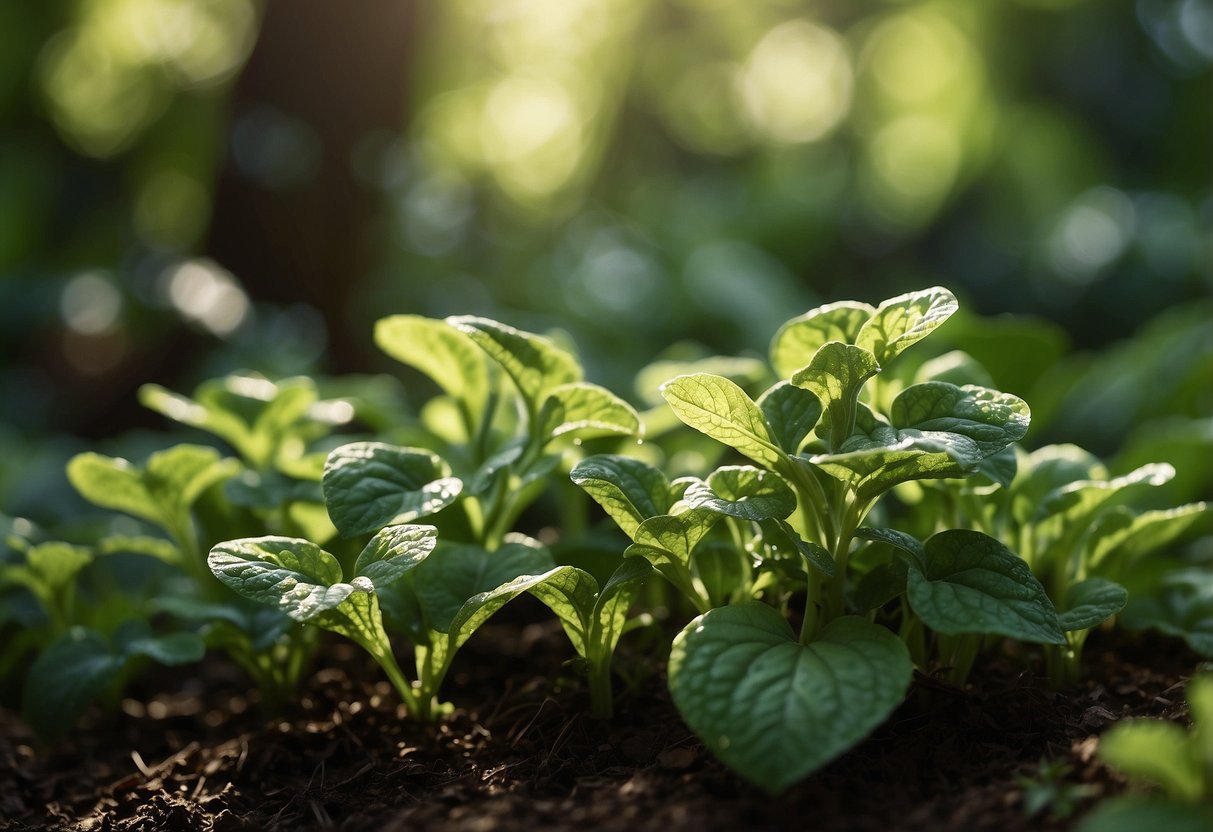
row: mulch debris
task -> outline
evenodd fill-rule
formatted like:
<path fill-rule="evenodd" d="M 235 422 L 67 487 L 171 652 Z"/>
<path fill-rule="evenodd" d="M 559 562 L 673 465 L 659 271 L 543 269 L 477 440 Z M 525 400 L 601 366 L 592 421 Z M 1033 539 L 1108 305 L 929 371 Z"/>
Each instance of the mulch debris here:
<path fill-rule="evenodd" d="M 206 662 L 197 677 L 155 673 L 129 692 L 118 714 L 98 714 L 54 748 L 41 748 L 13 713 L 0 710 L 0 830 L 67 832 L 242 832 L 246 830 L 462 830 L 697 830 L 954 830 L 967 832 L 1066 829 L 1100 798 L 1125 790 L 1124 781 L 1097 761 L 1098 734 L 1122 718 L 1144 716 L 1184 721 L 1183 685 L 1199 662 L 1181 643 L 1120 633 L 1094 633 L 1087 646 L 1087 680 L 1071 690 L 1054 691 L 1020 664 L 996 657 L 981 663 L 963 692 L 919 675 L 906 703 L 863 744 L 774 800 L 714 761 L 680 720 L 658 675 L 623 693 L 612 721 L 591 720 L 581 684 L 563 663 L 569 651 L 555 623 L 487 626 L 459 655 L 445 692 L 461 708 L 435 727 L 406 720 L 389 686 L 353 647 L 331 640 L 295 704 L 276 718 L 263 714 L 236 672 L 218 660 Z"/>

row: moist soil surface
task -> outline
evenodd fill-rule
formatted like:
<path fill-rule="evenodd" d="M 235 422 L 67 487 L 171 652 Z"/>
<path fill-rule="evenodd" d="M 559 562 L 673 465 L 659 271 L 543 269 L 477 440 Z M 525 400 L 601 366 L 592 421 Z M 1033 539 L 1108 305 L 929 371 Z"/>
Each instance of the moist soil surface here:
<path fill-rule="evenodd" d="M 918 674 L 906 703 L 864 743 L 775 799 L 718 764 L 685 726 L 668 698 L 663 675 L 637 673 L 655 661 L 625 648 L 616 665 L 634 680 L 631 690 L 617 677 L 617 713 L 610 721 L 590 719 L 585 690 L 566 661 L 570 652 L 556 622 L 491 622 L 463 648 L 443 692 L 460 707 L 432 727 L 408 720 L 375 666 L 341 640 L 327 641 L 295 704 L 270 717 L 252 700 L 240 673 L 219 660 L 207 661 L 197 674 L 158 670 L 129 690 L 116 713 L 94 714 L 55 747 L 40 747 L 14 714 L 0 710 L 0 830 L 174 830 L 208 832 L 317 829 L 380 830 L 730 830 L 1036 830 L 1068 829 L 1102 797 L 1124 791 L 1125 783 L 1096 760 L 1097 737 L 1112 723 L 1131 716 L 1184 720 L 1183 686 L 1199 662 L 1180 642 L 1120 633 L 1094 633 L 1086 648 L 1085 682 L 1064 691 L 1050 691 L 1033 660 L 994 655 L 979 663 L 964 691 Z"/>

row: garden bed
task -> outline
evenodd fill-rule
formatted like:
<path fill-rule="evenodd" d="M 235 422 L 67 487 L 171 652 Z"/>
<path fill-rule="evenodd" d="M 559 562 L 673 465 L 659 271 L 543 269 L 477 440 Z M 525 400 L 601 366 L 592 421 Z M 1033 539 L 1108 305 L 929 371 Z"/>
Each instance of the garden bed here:
<path fill-rule="evenodd" d="M 452 671 L 445 694 L 460 708 L 437 726 L 402 718 L 396 696 L 364 654 L 342 640 L 327 641 L 294 706 L 273 719 L 247 698 L 247 683 L 229 664 L 208 660 L 196 676 L 164 669 L 143 679 L 123 702 L 120 715 L 89 722 L 56 747 L 42 750 L 14 716 L 4 713 L 0 733 L 0 830 L 58 830 L 425 829 L 777 829 L 856 830 L 937 829 L 971 830 L 1064 829 L 1100 798 L 1123 790 L 1124 783 L 1095 759 L 1096 738 L 1109 724 L 1131 715 L 1183 719 L 1182 685 L 1198 661 L 1179 641 L 1114 632 L 1093 634 L 1086 653 L 1086 676 L 1079 686 L 1056 693 L 1018 660 L 983 659 L 962 692 L 917 674 L 909 698 L 868 740 L 774 800 L 718 763 L 679 718 L 660 677 L 648 677 L 621 696 L 615 718 L 604 722 L 589 718 L 582 682 L 562 665 L 570 653 L 557 624 L 529 599 L 470 641 Z M 1027 804 L 1053 786 L 1060 797 L 1031 817 Z M 643 667 L 648 659 L 622 650 L 621 667 Z M 1077 806 L 1068 819 L 1056 816 L 1069 801 Z"/>

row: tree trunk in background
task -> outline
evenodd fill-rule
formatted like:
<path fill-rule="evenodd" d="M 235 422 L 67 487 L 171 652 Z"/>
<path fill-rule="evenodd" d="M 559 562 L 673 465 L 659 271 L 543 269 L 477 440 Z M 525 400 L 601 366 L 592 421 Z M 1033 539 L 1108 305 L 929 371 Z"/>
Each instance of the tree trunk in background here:
<path fill-rule="evenodd" d="M 406 100 L 416 28 L 416 0 L 362 0 L 354 5 L 331 0 L 268 0 L 258 42 L 233 90 L 225 157 L 219 171 L 206 254 L 237 276 L 254 301 L 310 304 L 323 315 L 328 331 L 328 371 L 365 369 L 369 333 L 358 332 L 346 313 L 348 300 L 383 254 L 372 247 L 374 218 L 379 208 L 377 191 L 356 175 L 352 159 L 359 144 L 378 133 L 399 135 L 407 115 Z"/>

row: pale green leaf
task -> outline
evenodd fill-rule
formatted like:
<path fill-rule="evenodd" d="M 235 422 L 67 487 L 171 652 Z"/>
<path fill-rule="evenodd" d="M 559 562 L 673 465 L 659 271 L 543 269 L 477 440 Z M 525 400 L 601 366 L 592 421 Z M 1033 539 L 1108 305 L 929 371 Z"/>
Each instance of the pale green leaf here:
<path fill-rule="evenodd" d="M 836 451 L 851 436 L 855 427 L 859 395 L 865 382 L 880 371 L 879 363 L 869 350 L 835 341 L 823 345 L 813 356 L 809 364 L 795 373 L 790 380 L 795 386 L 809 390 L 819 399 L 824 415 L 817 432 L 826 438 L 831 449 Z"/>
<path fill-rule="evenodd" d="M 486 318 L 471 316 L 447 317 L 446 322 L 467 336 L 506 371 L 514 381 L 522 395 L 537 408 L 547 392 L 561 385 L 582 380 L 582 371 L 577 359 L 547 338 L 520 330 Z"/>
<path fill-rule="evenodd" d="M 26 561 L 29 567 L 47 587 L 54 591 L 58 590 L 72 582 L 77 574 L 94 559 L 90 549 L 61 542 L 48 542 L 31 547 L 26 553 Z"/>
<path fill-rule="evenodd" d="M 455 501 L 462 491 L 463 481 L 450 475 L 449 466 L 437 455 L 423 449 L 399 447 L 378 442 L 358 442 L 342 446 L 329 453 L 322 482 L 325 498 L 331 518 L 342 535 L 348 537 L 435 514 Z"/>
<path fill-rule="evenodd" d="M 903 700 L 911 678 L 912 665 L 904 644 L 886 629 L 856 617 L 842 617 L 828 624 L 811 644 L 801 645 L 782 616 L 769 606 L 751 603 L 714 609 L 695 619 L 675 638 L 669 662 L 669 683 L 672 697 L 684 719 L 718 758 L 751 782 L 775 795 L 864 740 Z"/>
<path fill-rule="evenodd" d="M 909 347 L 928 335 L 956 312 L 959 306 L 953 294 L 942 286 L 909 293 L 885 300 L 861 328 L 854 340 L 854 344 L 870 351 L 882 366 Z"/>
<path fill-rule="evenodd" d="M 681 498 L 691 508 L 703 508 L 729 516 L 755 521 L 771 518 L 786 519 L 797 507 L 797 497 L 785 480 L 776 473 L 748 466 L 725 466 L 714 471 L 706 482 L 700 481 L 692 484 Z"/>
<path fill-rule="evenodd" d="M 1123 508 L 1105 514 L 1098 518 L 1087 542 L 1087 568 L 1094 570 L 1117 570 L 1148 554 L 1161 551 L 1192 533 L 1209 533 L 1213 524 L 1213 511 L 1210 503 L 1200 502 L 1163 510 L 1146 511 L 1139 514 Z"/>
<path fill-rule="evenodd" d="M 702 373 L 676 377 L 662 386 L 662 394 L 680 420 L 696 430 L 738 451 L 759 464 L 769 468 L 779 465 L 787 459 L 770 432 L 762 412 L 754 401 L 737 385 L 725 378 Z"/>
<path fill-rule="evenodd" d="M 770 360 L 778 376 L 783 379 L 788 379 L 798 370 L 808 365 L 819 348 L 829 341 L 853 344 L 862 327 L 877 310 L 864 302 L 843 301 L 821 306 L 788 321 L 777 330 L 770 347 Z"/>
<path fill-rule="evenodd" d="M 539 435 L 545 439 L 571 435 L 587 438 L 616 435 L 641 437 L 643 432 L 639 416 L 631 405 L 605 388 L 585 382 L 575 382 L 554 387 L 544 402 L 539 415 Z"/>
<path fill-rule="evenodd" d="M 1129 777 L 1160 786 L 1171 797 L 1179 800 L 1196 801 L 1202 796 L 1203 786 L 1201 769 L 1194 754 L 1190 752 L 1187 732 L 1180 725 L 1155 719 L 1136 719 L 1114 725 L 1100 738 L 1099 753 L 1102 760 L 1116 768 Z"/>
<path fill-rule="evenodd" d="M 489 381 L 483 354 L 467 336 L 444 321 L 413 315 L 394 315 L 378 320 L 374 330 L 375 343 L 389 356 L 424 373 L 454 399 L 464 403 L 471 413 L 481 413 L 489 392 Z"/>
<path fill-rule="evenodd" d="M 354 567 L 355 575 L 367 577 L 375 587 L 385 586 L 396 581 L 419 564 L 436 548 L 438 531 L 435 527 L 426 525 L 393 525 L 383 529 L 371 539 L 358 557 Z"/>

